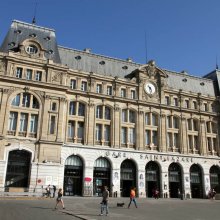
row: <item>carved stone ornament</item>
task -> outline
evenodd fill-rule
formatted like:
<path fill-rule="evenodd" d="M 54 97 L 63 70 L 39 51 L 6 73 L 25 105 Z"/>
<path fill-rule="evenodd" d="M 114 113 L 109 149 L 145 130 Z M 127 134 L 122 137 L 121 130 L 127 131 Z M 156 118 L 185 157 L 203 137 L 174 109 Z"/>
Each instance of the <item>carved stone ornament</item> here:
<path fill-rule="evenodd" d="M 95 106 L 94 102 L 90 102 L 89 104 L 88 102 L 88 106 L 91 108 L 93 108 Z"/>
<path fill-rule="evenodd" d="M 52 82 L 61 83 L 62 77 L 62 73 L 59 73 L 55 74 L 52 78 Z"/>
<path fill-rule="evenodd" d="M 4 62 L 2 61 L 0 61 L 0 72 L 4 72 L 6 68 L 6 66 Z"/>

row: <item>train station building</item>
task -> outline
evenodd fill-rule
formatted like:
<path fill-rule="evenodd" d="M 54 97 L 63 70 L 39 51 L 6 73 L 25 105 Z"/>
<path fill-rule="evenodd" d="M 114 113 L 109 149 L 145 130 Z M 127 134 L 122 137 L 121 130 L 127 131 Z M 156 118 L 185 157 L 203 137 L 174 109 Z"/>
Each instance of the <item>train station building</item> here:
<path fill-rule="evenodd" d="M 156 187 L 160 192 L 160 197 L 177 198 L 180 192 L 189 198 L 206 198 L 209 190 L 213 188 L 220 194 L 220 145 L 219 141 L 220 85 L 220 72 L 217 68 L 203 77 L 192 76 L 186 72 L 176 72 L 160 68 L 155 61 L 151 60 L 144 64 L 135 63 L 131 58 L 124 60 L 93 53 L 90 49 L 78 50 L 58 45 L 55 30 L 29 23 L 14 20 L 0 47 L 0 191 L 5 192 L 16 191 L 39 192 L 48 185 L 53 185 L 64 188 L 64 196 L 100 196 L 104 185 L 108 186 L 112 196 L 127 197 L 132 186 L 136 187 L 138 197 L 152 197 L 152 192 Z"/>

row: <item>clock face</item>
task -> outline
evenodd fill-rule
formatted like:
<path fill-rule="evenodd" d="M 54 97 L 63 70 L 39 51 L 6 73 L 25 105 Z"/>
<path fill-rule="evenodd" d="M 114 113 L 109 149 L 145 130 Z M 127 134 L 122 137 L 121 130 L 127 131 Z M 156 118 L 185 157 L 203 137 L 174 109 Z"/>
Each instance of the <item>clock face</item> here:
<path fill-rule="evenodd" d="M 151 83 L 145 83 L 144 88 L 144 89 L 147 94 L 153 95 L 154 94 L 156 90 L 155 86 Z"/>

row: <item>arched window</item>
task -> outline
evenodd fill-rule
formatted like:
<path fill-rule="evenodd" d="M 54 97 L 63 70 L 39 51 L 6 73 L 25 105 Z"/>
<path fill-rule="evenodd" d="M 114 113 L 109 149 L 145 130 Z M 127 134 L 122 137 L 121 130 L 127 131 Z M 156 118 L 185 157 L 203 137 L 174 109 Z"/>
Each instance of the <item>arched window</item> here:
<path fill-rule="evenodd" d="M 20 93 L 16 95 L 13 99 L 11 103 L 9 115 L 8 125 L 8 129 L 7 134 L 9 135 L 27 137 L 32 138 L 36 138 L 37 134 L 38 126 L 39 114 L 39 110 L 40 106 L 38 100 L 34 95 L 30 93 L 24 92 L 25 93 Z"/>

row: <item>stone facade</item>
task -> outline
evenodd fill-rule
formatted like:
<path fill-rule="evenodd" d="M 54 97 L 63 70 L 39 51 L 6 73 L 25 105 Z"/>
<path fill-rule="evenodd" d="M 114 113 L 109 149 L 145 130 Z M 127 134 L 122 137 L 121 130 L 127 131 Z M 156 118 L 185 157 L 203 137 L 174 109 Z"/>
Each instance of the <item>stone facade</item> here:
<path fill-rule="evenodd" d="M 177 189 L 189 198 L 206 197 L 211 186 L 215 186 L 216 190 L 220 192 L 220 182 L 219 111 L 218 82 L 213 75 L 218 76 L 218 69 L 204 78 L 191 76 L 184 73 L 177 73 L 161 69 L 152 61 L 142 65 L 93 54 L 87 51 L 77 51 L 57 46 L 55 35 L 53 30 L 17 21 L 13 21 L 10 31 L 16 36 L 7 35 L 0 50 L 0 177 L 0 191 L 10 190 L 10 187 L 23 187 L 30 192 L 39 191 L 47 185 L 51 184 L 64 188 L 66 192 L 71 191 L 71 180 L 80 179 L 81 186 L 76 194 L 86 196 L 99 195 L 96 186 L 103 186 L 98 180 L 105 180 L 112 194 L 119 196 L 127 196 L 126 191 L 123 195 L 123 187 L 127 190 L 132 185 L 136 186 L 138 197 L 151 197 L 151 192 L 155 187 L 159 188 L 161 197 L 176 197 Z M 22 170 L 28 167 L 27 181 L 21 184 L 20 177 L 15 175 L 16 162 L 20 162 L 15 156 L 21 152 L 29 152 L 31 161 L 19 166 Z M 71 170 L 81 166 L 77 160 L 82 161 L 82 172 L 72 179 L 67 167 Z M 95 167 L 100 169 L 108 176 L 95 179 Z M 135 166 L 132 170 L 130 166 L 122 172 L 124 160 Z M 154 167 L 158 167 L 158 171 L 153 168 L 147 168 L 150 161 Z M 101 163 L 100 167 L 95 165 L 100 158 Z M 121 69 L 117 77 L 117 69 L 120 65 Z M 90 67 L 98 71 L 88 71 Z M 15 152 L 10 160 L 10 152 Z M 104 160 L 108 161 L 108 166 L 104 165 Z M 73 156 L 72 162 L 66 161 Z M 71 55 L 74 59 L 70 65 Z M 135 172 L 130 177 L 129 172 Z"/>

